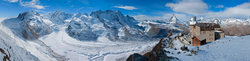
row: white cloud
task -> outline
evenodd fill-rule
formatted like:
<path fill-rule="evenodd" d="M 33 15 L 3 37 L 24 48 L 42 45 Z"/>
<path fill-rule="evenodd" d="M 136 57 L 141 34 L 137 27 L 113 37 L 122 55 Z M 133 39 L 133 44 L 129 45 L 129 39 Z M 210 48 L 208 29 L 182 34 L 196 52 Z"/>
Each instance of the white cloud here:
<path fill-rule="evenodd" d="M 24 2 L 21 0 L 19 0 L 19 2 L 21 6 L 33 8 L 38 9 L 45 9 L 46 6 L 38 5 L 40 4 L 39 0 L 33 0 L 29 2 Z"/>
<path fill-rule="evenodd" d="M 178 13 L 183 13 L 199 16 L 204 16 L 204 18 L 211 18 L 215 17 L 216 18 L 225 19 L 230 17 L 237 18 L 243 18 L 241 19 L 245 18 L 250 17 L 250 14 L 247 13 L 250 13 L 250 3 L 248 2 L 238 5 L 234 7 L 229 7 L 225 8 L 224 6 L 225 5 L 218 5 L 214 8 L 224 8 L 226 9 L 225 10 L 217 12 L 212 11 L 208 11 L 209 7 L 207 4 L 200 0 L 182 0 L 175 3 L 168 3 L 164 6 L 169 7 L 175 12 Z M 176 16 L 178 17 L 177 14 Z"/>
<path fill-rule="evenodd" d="M 223 11 L 217 12 L 208 12 L 206 16 L 205 14 L 205 18 L 209 18 L 216 17 L 224 19 L 227 18 L 231 17 L 238 18 L 243 18 L 250 17 L 250 13 L 249 15 L 250 11 L 250 3 L 244 3 L 239 5 L 238 5 L 234 7 L 229 7 L 227 8 Z"/>
<path fill-rule="evenodd" d="M 224 5 L 218 5 L 214 8 L 224 8 Z"/>
<path fill-rule="evenodd" d="M 164 6 L 169 7 L 175 12 L 178 12 L 190 14 L 197 15 L 201 15 L 207 12 L 208 6 L 207 4 L 200 0 L 183 0 L 181 1 L 177 2 L 179 3 L 168 3 Z"/>
<path fill-rule="evenodd" d="M 128 10 L 133 10 L 138 8 L 131 6 L 124 6 L 120 5 L 122 6 L 115 6 L 113 7 L 120 8 Z"/>
<path fill-rule="evenodd" d="M 40 12 L 44 12 L 46 11 L 35 9 L 33 9 L 33 11 Z"/>
<path fill-rule="evenodd" d="M 83 9 L 85 7 L 80 7 L 82 8 L 77 9 L 77 11 Z"/>
<path fill-rule="evenodd" d="M 10 5 L 12 4 L 5 3 L 1 3 L 4 5 Z"/>
<path fill-rule="evenodd" d="M 143 15 L 131 16 L 133 17 L 137 20 L 168 20 L 174 15 L 170 13 L 167 13 L 162 16 L 151 16 Z M 177 18 L 178 19 L 182 21 L 188 21 L 191 16 L 187 16 L 186 14 L 175 14 L 175 15 Z"/>
<path fill-rule="evenodd" d="M 4 0 L 2 1 L 7 1 L 13 3 L 18 2 L 18 0 Z"/>

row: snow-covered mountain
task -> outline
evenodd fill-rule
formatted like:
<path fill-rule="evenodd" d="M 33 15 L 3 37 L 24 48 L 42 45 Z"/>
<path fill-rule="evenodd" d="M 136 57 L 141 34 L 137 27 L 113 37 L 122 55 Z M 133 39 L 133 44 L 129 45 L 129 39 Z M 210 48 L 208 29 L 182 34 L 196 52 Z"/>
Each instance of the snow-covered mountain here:
<path fill-rule="evenodd" d="M 188 32 L 188 27 L 186 26 L 190 25 L 186 22 L 184 22 L 180 23 L 180 22 L 174 14 L 169 20 L 146 20 L 139 23 L 138 25 L 140 25 L 140 26 L 145 28 L 145 31 L 144 31 L 146 35 L 150 36 L 148 37 L 158 38 L 165 37 L 171 32 L 175 33 L 184 32 Z"/>
<path fill-rule="evenodd" d="M 175 24 L 178 23 L 179 20 L 177 18 L 174 14 L 173 15 L 170 19 L 169 21 L 171 24 Z"/>
<path fill-rule="evenodd" d="M 39 37 L 50 33 L 51 31 L 50 27 L 46 24 L 43 22 L 43 18 L 42 15 L 41 17 L 39 13 L 32 11 L 29 11 L 21 13 L 18 15 L 18 20 L 19 18 L 22 22 L 20 24 L 22 31 L 22 33 L 23 37 L 29 40 L 33 40 L 38 38 Z"/>
<path fill-rule="evenodd" d="M 199 19 L 195 22 L 202 23 L 214 23 L 222 25 L 220 26 L 224 26 L 227 27 L 225 26 L 236 25 L 250 25 L 249 19 L 250 20 L 249 18 L 244 19 L 240 19 L 232 18 L 231 17 L 227 19 L 223 19 L 221 20 L 218 18 L 204 19 L 201 17 L 203 19 Z M 190 23 L 191 23 L 191 22 L 190 21 Z"/>
<path fill-rule="evenodd" d="M 56 24 L 60 24 L 65 22 L 65 20 L 72 18 L 73 14 L 63 12 L 60 10 L 56 11 L 55 11 L 51 13 L 50 12 L 47 16 L 49 17 L 49 21 L 50 20 Z"/>
<path fill-rule="evenodd" d="M 37 13 L 33 12 L 29 11 L 31 12 L 24 12 L 28 14 L 24 15 L 24 13 L 20 14 L 21 15 L 17 18 L 1 18 L 0 21 L 1 25 L 0 26 L 0 51 L 1 49 L 0 55 L 0 59 L 5 59 L 11 61 L 48 61 L 63 60 L 61 61 L 67 60 L 66 58 L 56 53 L 40 40 L 36 39 L 30 40 L 29 38 L 29 40 L 24 37 L 22 31 L 25 30 L 28 32 L 30 32 L 31 31 L 27 28 L 25 29 L 21 29 L 26 27 L 20 25 L 24 24 L 25 21 L 28 26 L 35 27 L 28 24 L 31 24 L 28 22 L 32 22 L 36 24 L 34 25 L 39 25 L 39 23 L 37 24 L 35 23 L 41 21 L 39 20 L 34 20 L 34 19 L 39 17 L 28 16 L 31 14 L 33 15 Z M 32 20 L 24 20 L 30 18 Z M 32 28 L 33 30 L 38 29 L 36 28 Z M 40 35 L 39 38 L 44 36 Z M 39 35 L 41 34 L 39 33 L 35 33 Z M 20 21 L 20 18 L 23 18 L 23 20 L 21 19 Z M 35 36 L 30 36 L 30 35 L 28 36 L 33 37 Z M 43 30 L 46 29 L 45 27 Z M 42 27 L 41 25 L 40 27 Z M 32 33 L 31 35 L 33 35 Z M 38 28 L 39 30 L 39 27 Z"/>
<path fill-rule="evenodd" d="M 133 36 L 144 36 L 144 32 L 143 34 L 144 29 L 137 25 L 138 22 L 132 17 L 128 16 L 129 15 L 124 16 L 119 10 L 114 11 L 112 10 L 103 11 L 99 10 L 100 11 L 93 12 L 90 14 L 92 17 L 96 17 L 97 18 L 104 24 L 100 26 L 104 26 L 105 28 L 108 32 L 107 36 L 108 35 L 109 35 L 108 38 L 113 41 L 116 40 L 132 40 L 132 39 L 136 40 L 138 39 Z M 127 38 L 129 37 L 127 36 L 132 37 L 134 38 Z M 130 34 L 129 34 L 125 32 L 129 32 Z M 131 33 L 133 35 L 130 35 Z"/>
<path fill-rule="evenodd" d="M 38 61 L 38 58 L 25 49 L 14 43 L 12 42 L 18 42 L 15 40 L 10 40 L 11 37 L 2 31 L 0 31 L 1 35 L 0 36 L 0 43 L 1 41 L 0 46 L 0 52 L 1 50 L 0 55 L 0 57 L 1 61 L 19 61 L 17 60 L 24 61 Z M 2 27 L 1 29 L 3 29 Z"/>
<path fill-rule="evenodd" d="M 60 11 L 55 11 L 51 13 L 45 14 L 40 14 L 36 12 L 32 11 L 23 12 L 19 14 L 17 18 L 0 18 L 0 59 L 15 61 L 71 61 L 80 61 L 84 60 L 89 61 L 106 61 L 125 60 L 129 55 L 134 53 L 138 53 L 142 54 L 152 49 L 158 41 L 158 37 L 159 38 L 163 38 L 167 36 L 171 32 L 175 34 L 182 32 L 187 32 L 189 23 L 187 22 L 180 22 L 174 14 L 169 20 L 152 20 L 138 21 L 132 17 L 128 15 L 124 15 L 118 10 L 108 10 L 104 11 L 98 10 L 100 11 L 95 11 L 90 14 L 84 13 L 79 13 L 73 14 Z M 181 60 L 191 59 L 192 60 L 200 60 L 206 57 L 214 58 L 214 56 L 220 56 L 217 58 L 221 58 L 221 56 L 232 57 L 227 55 L 229 53 L 222 52 L 222 54 L 214 55 L 219 50 L 210 50 L 205 46 L 201 46 L 202 50 L 208 51 L 209 52 L 199 51 L 198 56 L 194 56 L 190 57 L 184 54 L 191 54 L 190 52 L 180 51 L 179 47 L 176 49 L 164 49 L 170 51 L 174 53 L 174 54 L 167 53 L 168 55 L 177 57 Z M 247 20 L 235 19 L 230 18 L 225 20 L 221 20 L 217 18 L 211 19 L 201 19 L 196 22 L 210 22 L 224 24 L 229 24 L 239 23 L 248 24 L 250 20 L 249 18 L 245 19 Z M 223 43 L 218 41 L 216 45 L 212 46 L 215 42 L 207 45 L 213 47 L 217 47 L 221 45 L 228 46 Z M 222 40 L 229 43 L 231 42 L 225 41 L 230 39 L 233 43 L 232 38 L 241 39 L 237 37 L 225 37 L 228 39 Z M 211 52 L 212 57 L 204 55 Z M 243 41 L 247 41 L 247 36 L 242 38 Z M 177 50 L 182 54 L 175 55 L 176 52 L 178 54 Z M 242 58 L 249 57 L 243 54 Z M 189 46 L 191 49 L 195 49 L 195 47 Z M 238 47 L 233 47 L 234 50 Z M 156 39 L 157 41 L 151 41 Z M 195 20 L 189 20 L 192 21 L 197 21 Z M 247 44 L 242 43 L 246 46 Z M 223 51 L 223 49 L 218 49 Z M 236 51 L 232 53 L 237 53 Z"/>
<path fill-rule="evenodd" d="M 98 36 L 93 32 L 92 31 L 90 28 L 90 26 L 89 26 L 85 23 L 82 21 L 80 21 L 72 20 L 69 25 L 67 29 L 66 29 L 70 37 L 71 36 L 74 38 L 81 40 L 91 41 L 96 40 Z"/>
<path fill-rule="evenodd" d="M 64 61 L 71 60 L 75 61 L 90 60 L 106 60 L 110 57 L 105 58 L 105 56 L 112 56 L 112 54 L 121 54 L 122 56 L 118 58 L 126 57 L 127 53 L 139 52 L 149 48 L 155 44 L 154 41 L 149 41 L 151 38 L 144 34 L 145 28 L 137 25 L 138 22 L 132 17 L 128 16 L 129 15 L 124 16 L 120 11 L 106 10 L 108 11 L 99 11 L 93 12 L 90 16 L 86 13 L 79 13 L 73 14 L 67 13 L 60 11 L 56 11 L 51 13 L 45 14 L 40 14 L 36 12 L 32 11 L 23 12 L 19 14 L 17 18 L 4 18 L 0 19 L 0 52 L 0 58 L 5 60 L 9 60 L 13 61 L 17 60 L 30 61 Z M 133 42 L 128 42 L 124 43 L 118 41 L 135 41 Z M 133 47 L 141 47 L 139 48 L 131 48 Z M 118 42 L 112 42 L 116 40 Z M 102 53 L 99 52 L 102 51 Z"/>
<path fill-rule="evenodd" d="M 196 22 L 201 23 L 212 23 L 221 24 L 221 20 L 218 18 L 205 19 L 202 17 L 201 18 L 196 21 Z"/>
<path fill-rule="evenodd" d="M 211 21 L 212 21 L 216 24 L 221 24 L 221 22 L 219 18 L 212 18 Z"/>

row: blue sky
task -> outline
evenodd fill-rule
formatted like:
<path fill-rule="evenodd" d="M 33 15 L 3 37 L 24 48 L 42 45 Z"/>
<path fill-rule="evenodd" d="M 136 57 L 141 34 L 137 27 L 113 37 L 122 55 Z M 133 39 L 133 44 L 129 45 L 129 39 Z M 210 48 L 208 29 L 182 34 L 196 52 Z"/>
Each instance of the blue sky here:
<path fill-rule="evenodd" d="M 93 11 L 102 10 L 120 10 L 124 15 L 128 15 L 132 16 L 136 19 L 141 20 L 148 19 L 157 20 L 164 19 L 168 19 L 174 14 L 181 20 L 187 21 L 192 16 L 203 17 L 207 19 L 210 19 L 214 17 L 216 18 L 225 19 L 231 17 L 244 19 L 245 18 L 250 17 L 250 0 L 1 0 L 0 3 L 0 18 L 11 17 L 17 16 L 18 14 L 23 12 L 26 11 L 32 11 L 30 10 L 36 11 L 42 14 L 52 12 L 57 10 L 61 10 L 68 13 L 74 13 L 81 12 L 81 13 L 85 12 L 89 14 Z"/>

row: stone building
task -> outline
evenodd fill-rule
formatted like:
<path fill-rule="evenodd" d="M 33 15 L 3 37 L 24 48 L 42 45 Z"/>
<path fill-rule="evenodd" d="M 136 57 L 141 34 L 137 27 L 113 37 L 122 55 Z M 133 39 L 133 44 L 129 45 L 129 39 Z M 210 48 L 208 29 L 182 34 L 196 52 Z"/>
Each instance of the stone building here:
<path fill-rule="evenodd" d="M 210 42 L 215 40 L 215 30 L 219 30 L 220 29 L 220 25 L 213 23 L 196 23 L 198 24 L 190 25 L 190 35 L 195 36 L 201 35 L 202 34 L 206 35 L 206 42 Z"/>
<path fill-rule="evenodd" d="M 190 27 L 190 33 L 186 35 L 184 35 L 180 34 L 178 37 L 179 41 L 183 44 L 187 45 L 200 46 L 206 44 L 206 42 L 211 42 L 217 40 L 215 39 L 220 39 L 225 37 L 223 29 L 222 31 L 221 28 L 219 24 L 213 23 L 202 23 L 196 22 L 196 17 L 194 16 L 195 17 L 191 17 L 190 22 L 189 29 Z"/>

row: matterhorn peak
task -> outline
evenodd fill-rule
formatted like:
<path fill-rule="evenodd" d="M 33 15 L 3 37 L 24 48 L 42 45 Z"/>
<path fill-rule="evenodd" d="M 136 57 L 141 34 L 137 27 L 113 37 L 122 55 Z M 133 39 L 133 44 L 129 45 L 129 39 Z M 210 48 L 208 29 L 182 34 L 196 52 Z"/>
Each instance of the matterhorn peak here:
<path fill-rule="evenodd" d="M 169 19 L 170 23 L 174 24 L 177 23 L 178 23 L 178 19 L 176 17 L 174 13 L 173 15 L 170 19 L 170 21 Z"/>

